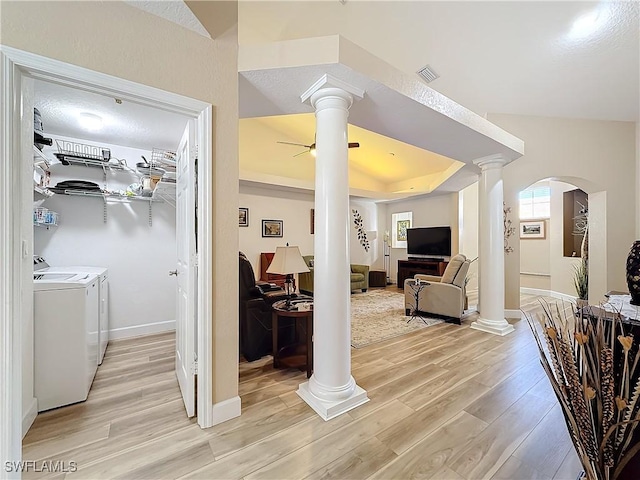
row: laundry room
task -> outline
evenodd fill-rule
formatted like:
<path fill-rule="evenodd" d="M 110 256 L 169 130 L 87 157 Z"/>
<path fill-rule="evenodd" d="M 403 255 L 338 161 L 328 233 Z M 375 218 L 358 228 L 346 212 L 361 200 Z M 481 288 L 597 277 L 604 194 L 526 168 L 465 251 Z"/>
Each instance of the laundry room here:
<path fill-rule="evenodd" d="M 190 118 L 149 105 L 46 81 L 35 80 L 33 92 L 34 118 L 33 174 L 34 194 L 33 224 L 34 282 L 34 390 L 39 412 L 85 400 L 92 382 L 100 382 L 93 366 L 101 364 L 109 341 L 175 330 L 177 297 L 176 176 L 177 150 Z M 78 385 L 70 378 L 69 365 L 77 365 Z"/>

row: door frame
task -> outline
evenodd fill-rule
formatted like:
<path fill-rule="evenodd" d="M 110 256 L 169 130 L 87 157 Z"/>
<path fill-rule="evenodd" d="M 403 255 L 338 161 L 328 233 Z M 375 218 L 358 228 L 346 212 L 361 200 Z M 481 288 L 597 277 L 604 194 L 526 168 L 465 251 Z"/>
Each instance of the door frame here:
<path fill-rule="evenodd" d="M 198 145 L 197 190 L 197 212 L 198 276 L 196 288 L 197 333 L 198 337 L 197 413 L 199 426 L 206 428 L 213 425 L 212 351 L 213 347 L 212 327 L 213 249 L 213 170 L 212 153 L 213 131 L 213 108 L 212 104 L 13 48 L 0 45 L 0 116 L 2 123 L 0 130 L 0 286 L 0 386 L 0 457 L 4 460 L 20 460 L 22 432 L 22 400 L 21 331 L 22 313 L 20 285 L 22 273 L 19 267 L 23 253 L 29 254 L 30 245 L 23 245 L 22 231 L 32 225 L 23 225 L 19 204 L 20 194 L 31 180 L 22 178 L 20 171 L 23 155 L 20 142 L 20 121 L 21 78 L 26 76 L 97 93 L 104 94 L 192 117 L 196 120 L 196 137 Z M 0 478 L 12 475 L 0 467 Z"/>

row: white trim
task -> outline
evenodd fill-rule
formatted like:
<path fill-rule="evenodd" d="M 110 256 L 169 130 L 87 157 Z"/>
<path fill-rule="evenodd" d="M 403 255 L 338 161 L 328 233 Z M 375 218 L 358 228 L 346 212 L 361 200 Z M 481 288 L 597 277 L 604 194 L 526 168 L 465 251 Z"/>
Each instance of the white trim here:
<path fill-rule="evenodd" d="M 521 310 L 513 309 L 506 309 L 504 310 L 506 319 L 520 319 L 522 318 L 522 314 Z"/>
<path fill-rule="evenodd" d="M 109 331 L 109 339 L 112 340 L 122 339 L 147 335 L 170 331 L 174 331 L 176 327 L 176 322 L 174 320 L 151 323 L 141 325 L 111 329 Z"/>
<path fill-rule="evenodd" d="M 520 275 L 533 276 L 545 277 L 549 277 L 552 276 L 548 273 L 543 273 L 525 272 L 520 272 Z"/>
<path fill-rule="evenodd" d="M 297 393 L 316 413 L 326 421 L 330 420 L 368 402 L 370 400 L 367 395 L 367 392 L 359 386 L 355 384 L 355 391 L 347 398 L 336 401 L 330 401 L 321 399 L 315 396 L 309 389 L 309 382 L 300 383 Z"/>
<path fill-rule="evenodd" d="M 311 99 L 311 96 L 319 90 L 325 88 L 338 88 L 343 90 L 350 94 L 354 97 L 354 100 L 358 100 L 363 98 L 365 94 L 365 90 L 348 83 L 330 74 L 325 74 L 311 85 L 300 97 L 302 103 L 304 103 Z"/>
<path fill-rule="evenodd" d="M 21 214 L 20 195 L 20 170 L 22 157 L 20 155 L 20 139 L 15 137 L 20 133 L 19 101 L 16 101 L 15 91 L 21 92 L 16 66 L 0 49 L 0 80 L 1 84 L 0 121 L 0 386 L 0 463 L 0 479 L 9 479 L 20 478 L 19 472 L 6 472 L 4 466 L 6 461 L 17 461 L 21 460 L 22 416 L 22 358 L 21 335 L 22 306 L 20 288 L 21 284 L 20 251 Z"/>
<path fill-rule="evenodd" d="M 211 146 L 213 137 L 212 104 L 80 67 L 9 47 L 0 44 L 1 70 L 0 75 L 2 101 L 0 107 L 1 121 L 0 132 L 0 262 L 0 364 L 0 383 L 3 387 L 0 392 L 0 461 L 19 461 L 21 457 L 22 392 L 21 304 L 19 261 L 21 257 L 20 239 L 21 223 L 21 207 L 16 202 L 23 186 L 18 177 L 22 157 L 19 139 L 15 137 L 20 132 L 19 89 L 16 84 L 24 74 L 47 81 L 90 91 L 110 94 L 131 101 L 198 118 L 201 149 L 199 167 L 203 178 L 211 179 L 213 166 Z M 199 239 L 204 276 L 198 283 L 197 298 L 206 300 L 198 304 L 207 306 L 207 310 L 198 314 L 198 331 L 210 334 L 197 345 L 205 349 L 198 354 L 211 362 L 213 345 L 210 333 L 212 278 L 211 270 L 212 248 L 211 233 L 212 225 L 208 225 L 209 234 L 206 242 Z M 198 404 L 212 405 L 212 386 L 211 363 L 205 366 L 203 360 L 201 368 L 205 373 L 198 376 Z M 210 205 L 213 192 L 207 191 L 200 195 L 210 202 L 202 206 L 211 222 Z M 0 469 L 0 480 L 18 478 L 17 474 Z M 212 181 L 206 181 L 201 185 L 211 190 Z M 209 426 L 198 417 L 200 427 Z M 205 413 L 204 420 L 208 421 L 209 416 Z M 203 120 L 207 125 L 200 125 Z"/>
<path fill-rule="evenodd" d="M 239 396 L 235 396 L 235 397 L 213 404 L 210 413 L 212 420 L 212 426 L 222 423 L 236 417 L 240 416 L 241 412 L 241 400 Z"/>
<path fill-rule="evenodd" d="M 515 328 L 505 320 L 489 320 L 481 317 L 476 321 L 472 322 L 469 328 L 500 336 L 504 336 L 514 331 Z"/>
<path fill-rule="evenodd" d="M 550 290 L 541 289 L 525 287 L 521 287 L 520 290 L 521 294 L 537 295 L 542 296 L 547 296 L 571 302 L 576 302 L 577 297 L 562 293 Z"/>
<path fill-rule="evenodd" d="M 211 291 L 213 284 L 213 203 L 214 199 L 213 190 L 213 153 L 211 137 L 209 133 L 213 131 L 213 109 L 210 105 L 199 114 L 198 123 L 197 141 L 198 147 L 198 165 L 197 169 L 198 187 L 198 233 L 199 256 L 197 270 L 198 311 L 197 325 L 198 359 L 198 378 L 211 379 L 205 382 L 198 381 L 197 396 L 197 414 L 199 425 L 203 428 L 208 428 L 216 424 L 215 406 L 213 402 L 213 352 L 213 331 L 211 319 L 213 318 L 213 305 Z M 239 409 L 234 417 L 241 415 Z"/>
<path fill-rule="evenodd" d="M 121 99 L 195 117 L 210 104 L 201 101 L 127 80 L 42 56 L 3 45 L 0 45 L 0 51 L 4 52 L 13 64 L 29 72 L 30 76 L 47 81 L 101 94 L 107 93 Z"/>
<path fill-rule="evenodd" d="M 24 414 L 22 421 L 22 437 L 24 437 L 37 417 L 38 411 L 38 404 L 36 398 L 32 398 L 32 400 L 27 410 Z"/>

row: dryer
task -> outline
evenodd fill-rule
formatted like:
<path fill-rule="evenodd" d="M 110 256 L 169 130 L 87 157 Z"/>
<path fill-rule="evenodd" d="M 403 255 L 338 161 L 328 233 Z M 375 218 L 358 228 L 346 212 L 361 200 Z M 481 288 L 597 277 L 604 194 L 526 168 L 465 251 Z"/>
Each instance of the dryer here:
<path fill-rule="evenodd" d="M 38 270 L 34 272 L 34 364 L 35 374 L 34 383 L 35 395 L 38 400 L 38 412 L 86 400 L 97 369 L 99 346 L 99 277 L 92 273 L 54 272 Z"/>
<path fill-rule="evenodd" d="M 56 273 L 90 273 L 98 276 L 100 280 L 98 291 L 99 297 L 99 323 L 98 336 L 99 348 L 97 361 L 98 365 L 102 364 L 104 356 L 109 340 L 109 293 L 108 270 L 106 267 L 94 266 L 49 266 L 43 258 L 38 256 L 34 256 L 34 271 Z"/>

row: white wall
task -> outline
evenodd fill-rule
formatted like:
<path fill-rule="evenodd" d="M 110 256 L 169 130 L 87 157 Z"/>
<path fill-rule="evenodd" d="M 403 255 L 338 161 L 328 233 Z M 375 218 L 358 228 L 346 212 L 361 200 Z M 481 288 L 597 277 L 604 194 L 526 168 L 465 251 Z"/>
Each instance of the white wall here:
<path fill-rule="evenodd" d="M 478 255 L 478 226 L 479 222 L 478 199 L 478 182 L 476 182 L 459 192 L 459 206 L 460 210 L 459 223 L 459 251 L 468 258 L 474 260 Z M 478 290 L 478 261 L 474 261 L 470 266 L 468 275 L 470 279 L 467 285 L 467 291 Z"/>
<path fill-rule="evenodd" d="M 260 253 L 265 252 L 275 252 L 277 246 L 283 246 L 287 243 L 293 246 L 298 246 L 302 255 L 313 255 L 313 242 L 314 236 L 310 234 L 310 212 L 314 205 L 314 197 L 312 192 L 308 194 L 253 186 L 240 185 L 239 207 L 249 208 L 249 227 L 239 227 L 239 250 L 243 252 L 252 264 L 256 278 L 259 279 L 260 273 Z M 262 238 L 262 219 L 283 220 L 283 238 Z"/>
<path fill-rule="evenodd" d="M 103 221 L 103 199 L 63 195 L 54 195 L 42 205 L 60 214 L 60 226 L 49 229 L 34 227 L 34 253 L 42 256 L 53 266 L 91 265 L 109 268 L 110 296 L 110 329 L 120 336 L 136 336 L 152 330 L 140 330 L 139 326 L 175 321 L 176 297 L 175 277 L 169 277 L 168 272 L 176 268 L 175 208 L 165 203 L 153 203 L 152 208 L 152 226 L 148 225 L 149 201 L 122 202 L 115 200 L 107 202 L 107 223 Z M 103 187 L 105 183 L 101 169 L 81 166 L 65 166 L 58 164 L 51 167 L 51 186 L 62 180 L 74 179 L 91 181 Z M 116 145 L 101 144 L 111 149 L 112 157 L 128 159 L 129 165 L 135 166 L 141 155 L 150 158 L 150 152 Z M 127 172 L 107 172 L 106 187 L 111 190 L 125 190 L 128 185 L 138 181 L 137 177 Z M 57 150 L 53 147 L 45 147 L 44 153 L 51 159 Z M 148 328 L 162 329 L 173 328 L 172 324 L 164 324 Z M 55 139 L 67 137 L 50 136 Z"/>
<path fill-rule="evenodd" d="M 257 280 L 260 275 L 260 253 L 265 252 L 275 252 L 276 246 L 283 246 L 287 243 L 298 246 L 302 255 L 312 255 L 314 251 L 314 236 L 310 232 L 310 213 L 314 205 L 314 194 L 303 192 L 241 184 L 239 198 L 239 207 L 249 208 L 249 227 L 239 227 L 239 250 L 243 252 L 252 264 Z M 376 232 L 376 239 L 372 239 L 372 231 L 376 231 L 379 223 L 379 208 L 374 202 L 361 199 L 352 199 L 350 203 L 349 222 L 351 263 L 363 264 L 383 270 L 382 232 Z M 262 219 L 283 220 L 283 238 L 262 238 Z M 360 244 L 354 227 L 352 209 L 357 209 L 363 219 L 365 229 L 369 239 L 370 249 L 367 253 Z"/>
<path fill-rule="evenodd" d="M 545 219 L 545 227 L 546 231 L 545 238 L 520 239 L 519 234 L 519 204 L 510 205 L 512 209 L 510 216 L 515 233 L 510 239 L 510 244 L 519 243 L 520 251 L 520 277 L 521 287 L 533 288 L 547 290 L 551 289 L 550 270 L 551 248 L 551 237 L 556 231 L 549 219 Z M 553 202 L 554 196 L 552 192 L 551 211 L 551 218 L 560 215 L 560 229 L 562 229 L 562 200 L 560 199 L 559 211 L 557 208 L 557 202 Z M 544 180 L 526 188 L 543 187 L 553 188 L 551 184 L 548 180 Z M 514 255 L 513 251 L 512 253 L 507 255 Z"/>
<path fill-rule="evenodd" d="M 386 229 L 392 229 L 391 220 L 392 213 L 413 212 L 413 220 L 411 228 L 417 227 L 450 226 L 452 231 L 452 255 L 458 253 L 459 244 L 458 233 L 458 193 L 447 193 L 447 194 L 404 200 L 386 204 Z M 391 248 L 390 259 L 390 275 L 392 284 L 397 282 L 397 262 L 408 258 L 406 248 Z"/>
<path fill-rule="evenodd" d="M 526 147 L 525 155 L 505 167 L 503 174 L 506 205 L 517 205 L 519 191 L 542 179 L 552 178 L 574 184 L 589 194 L 590 240 L 590 301 L 597 303 L 608 290 L 626 290 L 625 271 L 626 258 L 635 237 L 635 210 L 636 128 L 635 123 L 551 118 L 500 114 L 488 114 L 489 120 L 524 140 Z M 519 308 L 519 296 L 520 247 L 517 241 L 514 245 L 515 252 L 505 257 L 506 289 L 505 295 L 506 309 Z"/>

